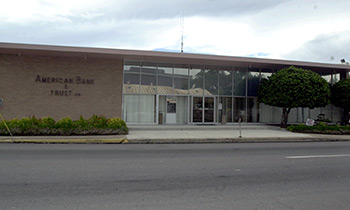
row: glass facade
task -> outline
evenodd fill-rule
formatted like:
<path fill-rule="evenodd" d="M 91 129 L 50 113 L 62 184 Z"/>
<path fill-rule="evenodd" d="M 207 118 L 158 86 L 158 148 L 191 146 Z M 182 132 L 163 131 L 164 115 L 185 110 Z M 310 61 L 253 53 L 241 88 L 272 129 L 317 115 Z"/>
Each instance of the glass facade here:
<path fill-rule="evenodd" d="M 250 68 L 235 66 L 214 66 L 167 63 L 132 61 L 124 61 L 123 109 L 123 118 L 128 123 L 177 124 L 194 124 L 198 123 L 202 124 L 248 122 L 279 123 L 281 108 L 268 106 L 257 102 L 257 94 L 258 86 L 260 81 L 269 77 L 277 69 L 259 68 Z M 290 122 L 303 122 L 308 118 L 317 116 L 320 113 L 326 113 L 328 119 L 337 120 L 339 114 L 333 110 L 333 106 L 327 106 L 326 108 L 310 110 L 306 108 L 292 109 L 293 116 L 290 117 Z M 340 74 L 330 73 L 325 73 L 320 75 L 327 80 L 330 84 L 335 84 L 340 78 Z"/>

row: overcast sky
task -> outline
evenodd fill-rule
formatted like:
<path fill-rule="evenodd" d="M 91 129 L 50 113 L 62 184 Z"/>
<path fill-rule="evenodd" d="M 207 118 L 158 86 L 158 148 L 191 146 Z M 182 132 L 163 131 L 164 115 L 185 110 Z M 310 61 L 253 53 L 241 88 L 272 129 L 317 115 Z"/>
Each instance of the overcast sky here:
<path fill-rule="evenodd" d="M 330 63 L 339 63 L 342 58 L 350 62 L 350 0 L 181 0 L 0 0 L 0 42 L 42 44 L 93 47 L 103 47 L 124 49 L 155 50 L 180 52 L 181 46 L 182 24 L 183 26 L 184 53 L 192 53 L 255 57 L 310 61 Z"/>

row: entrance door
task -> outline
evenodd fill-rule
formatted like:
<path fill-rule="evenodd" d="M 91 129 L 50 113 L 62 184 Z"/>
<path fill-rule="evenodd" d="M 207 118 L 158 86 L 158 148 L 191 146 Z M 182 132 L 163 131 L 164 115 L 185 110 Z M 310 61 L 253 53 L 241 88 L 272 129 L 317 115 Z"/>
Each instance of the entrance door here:
<path fill-rule="evenodd" d="M 215 104 L 215 98 L 213 97 L 204 97 L 204 123 L 214 123 Z"/>
<path fill-rule="evenodd" d="M 193 108 L 192 117 L 192 122 L 195 123 L 202 123 L 203 121 L 203 97 L 193 97 L 192 100 L 192 110 Z"/>
<path fill-rule="evenodd" d="M 215 97 L 193 97 L 192 100 L 192 122 L 195 123 L 214 123 L 215 121 Z"/>

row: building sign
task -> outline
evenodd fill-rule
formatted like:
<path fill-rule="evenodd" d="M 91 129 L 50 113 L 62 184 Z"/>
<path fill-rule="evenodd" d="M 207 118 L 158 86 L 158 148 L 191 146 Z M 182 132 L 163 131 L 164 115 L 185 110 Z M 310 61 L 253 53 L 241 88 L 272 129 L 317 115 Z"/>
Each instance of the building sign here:
<path fill-rule="evenodd" d="M 81 93 L 76 91 L 72 90 L 70 86 L 71 85 L 75 84 L 76 85 L 94 85 L 95 83 L 95 79 L 88 78 L 84 78 L 79 76 L 73 77 L 49 77 L 45 76 L 37 75 L 35 79 L 35 83 L 52 84 L 61 84 L 63 85 L 62 89 L 50 89 L 49 91 L 49 95 L 52 96 L 81 96 Z"/>

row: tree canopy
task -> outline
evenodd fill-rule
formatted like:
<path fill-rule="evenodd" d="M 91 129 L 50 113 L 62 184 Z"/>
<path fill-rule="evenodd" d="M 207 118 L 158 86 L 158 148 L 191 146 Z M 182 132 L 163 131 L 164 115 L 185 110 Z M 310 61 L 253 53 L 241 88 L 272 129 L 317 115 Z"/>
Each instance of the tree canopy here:
<path fill-rule="evenodd" d="M 343 121 L 347 121 L 348 122 L 350 107 L 350 79 L 345 79 L 347 80 L 341 80 L 336 83 L 332 88 L 331 90 L 332 94 L 331 100 L 333 105 L 343 108 L 343 117 L 344 117 Z"/>
<path fill-rule="evenodd" d="M 283 111 L 281 121 L 281 127 L 286 127 L 289 113 L 291 108 L 300 107 L 307 107 L 312 109 L 316 107 L 323 107 L 330 103 L 330 87 L 326 80 L 324 79 L 318 74 L 309 70 L 298 68 L 291 66 L 292 67 L 285 68 L 273 74 L 267 79 L 262 80 L 258 89 L 258 101 L 273 106 L 282 107 Z"/>

